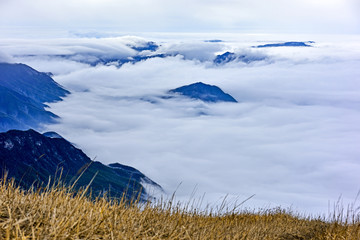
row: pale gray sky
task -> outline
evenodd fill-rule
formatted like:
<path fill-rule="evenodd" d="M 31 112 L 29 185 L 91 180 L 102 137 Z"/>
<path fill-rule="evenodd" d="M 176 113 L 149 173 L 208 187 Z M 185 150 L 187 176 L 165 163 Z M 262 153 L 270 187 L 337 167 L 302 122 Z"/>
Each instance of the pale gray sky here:
<path fill-rule="evenodd" d="M 356 0 L 229 0 L 176 0 L 172 1 L 164 0 L 134 0 L 130 1 L 120 0 L 31 0 L 0 0 L 0 27 L 18 29 L 27 28 L 73 30 L 80 30 L 89 29 L 94 30 L 132 32 L 243 32 L 292 33 L 360 33 L 360 1 Z"/>

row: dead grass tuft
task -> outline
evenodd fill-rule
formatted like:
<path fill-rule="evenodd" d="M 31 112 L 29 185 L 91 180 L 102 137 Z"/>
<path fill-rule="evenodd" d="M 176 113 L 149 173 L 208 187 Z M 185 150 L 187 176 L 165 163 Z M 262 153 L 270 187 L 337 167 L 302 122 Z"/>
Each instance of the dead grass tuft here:
<path fill-rule="evenodd" d="M 312 218 L 303 218 L 283 210 L 277 209 L 256 212 L 232 212 L 224 214 L 202 213 L 187 211 L 168 203 L 150 204 L 142 205 L 138 203 L 129 204 L 121 200 L 117 201 L 104 197 L 94 199 L 86 196 L 85 191 L 75 194 L 71 193 L 71 189 L 59 185 L 38 190 L 25 191 L 14 185 L 14 181 L 0 180 L 0 239 L 260 239 L 296 240 L 325 239 L 360 239 L 360 222 L 356 220 L 349 222 L 343 222 L 340 218 L 328 221 Z"/>

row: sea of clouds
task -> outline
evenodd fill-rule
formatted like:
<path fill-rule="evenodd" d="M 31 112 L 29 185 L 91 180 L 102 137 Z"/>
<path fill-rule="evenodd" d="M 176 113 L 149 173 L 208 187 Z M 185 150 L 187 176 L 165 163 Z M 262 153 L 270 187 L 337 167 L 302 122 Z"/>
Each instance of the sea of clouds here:
<path fill-rule="evenodd" d="M 224 35 L 221 41 L 209 42 L 211 35 L 171 36 L 151 35 L 149 39 L 161 45 L 157 51 L 138 53 L 130 47 L 143 44 L 146 39 L 134 37 L 78 38 L 36 40 L 22 39 L 3 39 L 0 43 L 1 55 L 13 61 L 27 64 L 40 71 L 52 72 L 56 81 L 72 92 L 64 101 L 50 104 L 50 110 L 62 118 L 58 124 L 46 126 L 47 130 L 55 131 L 79 147 L 92 158 L 105 163 L 118 162 L 135 167 L 162 186 L 167 194 L 176 193 L 177 198 L 183 201 L 204 196 L 203 203 L 217 208 L 225 196 L 234 204 L 256 194 L 242 206 L 253 208 L 282 206 L 292 208 L 301 212 L 326 214 L 340 197 L 345 205 L 354 201 L 360 188 L 360 45 L 359 36 L 328 36 Z M 202 82 L 218 86 L 236 99 L 239 103 L 209 103 L 183 98 L 162 98 L 171 89 L 196 82 Z M 112 63 L 92 65 L 98 59 L 128 58 L 135 55 L 168 54 L 167 58 L 152 58 L 136 63 L 126 63 L 121 66 Z M 218 66 L 212 62 L 216 55 L 228 51 L 261 59 L 250 63 L 238 61 Z M 313 40 L 312 47 L 288 47 L 255 49 L 251 46 L 291 40 L 306 41 Z"/>

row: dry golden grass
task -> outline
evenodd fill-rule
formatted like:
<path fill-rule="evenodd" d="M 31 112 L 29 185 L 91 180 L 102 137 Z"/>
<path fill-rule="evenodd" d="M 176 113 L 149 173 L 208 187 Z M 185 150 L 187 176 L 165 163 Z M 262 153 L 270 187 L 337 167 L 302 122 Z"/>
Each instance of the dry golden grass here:
<path fill-rule="evenodd" d="M 180 207 L 173 206 L 170 202 L 151 205 L 128 204 L 122 201 L 111 201 L 104 198 L 91 199 L 82 194 L 71 194 L 69 188 L 65 188 L 58 185 L 41 191 L 24 191 L 19 188 L 11 181 L 0 180 L 0 239 L 262 239 L 281 239 L 285 240 L 316 239 L 360 239 L 360 222 L 354 219 L 349 223 L 343 221 L 343 217 L 337 217 L 330 221 L 324 221 L 312 218 L 305 219 L 278 209 L 258 212 L 235 212 L 224 214 L 215 214 L 192 211 L 186 211 Z"/>

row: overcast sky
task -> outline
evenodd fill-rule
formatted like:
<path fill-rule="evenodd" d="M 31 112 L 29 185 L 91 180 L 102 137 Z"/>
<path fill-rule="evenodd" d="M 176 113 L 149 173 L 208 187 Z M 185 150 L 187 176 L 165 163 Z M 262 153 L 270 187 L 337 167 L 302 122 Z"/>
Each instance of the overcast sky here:
<path fill-rule="evenodd" d="M 132 32 L 241 32 L 294 33 L 360 33 L 360 1 L 356 0 L 229 0 L 176 0 L 172 1 L 162 0 L 73 0 L 0 0 L 0 27 L 13 30 L 35 29 L 84 30 Z"/>

